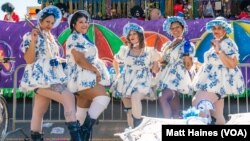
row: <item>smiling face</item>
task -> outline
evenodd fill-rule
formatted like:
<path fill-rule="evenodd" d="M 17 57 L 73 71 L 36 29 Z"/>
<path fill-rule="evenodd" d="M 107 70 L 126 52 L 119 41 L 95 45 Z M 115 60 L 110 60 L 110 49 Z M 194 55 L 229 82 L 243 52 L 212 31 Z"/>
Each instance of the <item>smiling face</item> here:
<path fill-rule="evenodd" d="M 212 29 L 213 34 L 216 39 L 220 39 L 225 36 L 226 32 L 223 27 L 219 26 L 214 26 Z"/>
<path fill-rule="evenodd" d="M 41 29 L 48 32 L 49 31 L 52 29 L 55 22 L 55 19 L 53 15 L 50 15 L 40 21 L 40 25 Z"/>
<path fill-rule="evenodd" d="M 85 17 L 81 17 L 77 19 L 76 24 L 73 25 L 75 30 L 80 33 L 85 34 L 87 32 L 89 25 L 89 24 L 86 18 Z"/>
<path fill-rule="evenodd" d="M 183 35 L 183 33 L 184 29 L 182 25 L 178 22 L 173 22 L 170 27 L 171 32 L 172 36 L 176 38 L 184 36 Z"/>

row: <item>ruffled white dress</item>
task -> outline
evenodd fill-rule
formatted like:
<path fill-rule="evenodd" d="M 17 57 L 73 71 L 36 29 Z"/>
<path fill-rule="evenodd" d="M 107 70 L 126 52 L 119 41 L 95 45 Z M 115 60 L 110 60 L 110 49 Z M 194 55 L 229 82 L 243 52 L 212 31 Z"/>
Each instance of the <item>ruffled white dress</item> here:
<path fill-rule="evenodd" d="M 123 71 L 121 73 L 117 78 L 113 84 L 112 83 L 111 90 L 112 92 L 114 97 L 129 97 L 133 94 L 136 93 L 140 93 L 145 95 L 146 96 L 152 96 L 149 94 L 152 94 L 151 85 L 153 76 L 151 72 L 150 73 L 150 69 L 152 66 L 153 62 L 158 61 L 160 58 L 160 54 L 154 48 L 146 47 L 144 49 L 142 53 L 138 56 L 132 56 L 130 49 L 128 46 L 122 46 L 119 51 L 114 57 L 119 63 L 123 63 L 124 65 Z"/>
<path fill-rule="evenodd" d="M 75 32 L 73 32 L 69 37 L 67 40 L 66 45 L 66 57 L 68 65 L 67 66 L 67 72 L 69 79 L 67 86 L 71 92 L 75 92 L 88 89 L 89 88 L 93 88 L 96 84 L 97 83 L 96 78 L 96 74 L 93 72 L 83 68 L 81 66 L 77 65 L 71 52 L 72 48 L 80 52 L 84 53 L 85 56 L 88 61 L 98 69 L 101 75 L 101 81 L 98 83 L 104 86 L 109 86 L 110 84 L 110 76 L 107 68 L 105 64 L 98 56 L 98 51 L 95 45 L 89 41 L 86 37 L 79 33 Z"/>
<path fill-rule="evenodd" d="M 59 47 L 54 40 L 50 40 L 45 36 L 47 36 L 46 32 L 41 34 L 38 37 L 36 44 L 35 56 L 35 60 L 34 63 L 26 65 L 23 76 L 21 80 L 20 87 L 21 90 L 24 91 L 34 90 L 36 88 L 47 88 L 54 84 L 66 84 L 67 80 L 67 77 L 61 64 L 60 63 L 56 66 L 51 66 L 50 64 L 50 60 L 59 57 L 60 55 L 59 51 L 60 49 Z M 31 42 L 31 33 L 26 33 L 23 37 L 23 41 L 22 45 L 21 50 L 25 53 L 29 47 Z"/>
<path fill-rule="evenodd" d="M 169 89 L 174 90 L 183 94 L 191 94 L 192 92 L 192 82 L 192 78 L 189 71 L 185 68 L 183 61 L 184 49 L 184 44 L 187 42 L 184 40 L 182 41 L 171 49 L 169 49 L 170 46 L 172 42 L 170 41 L 165 44 L 164 44 L 162 53 L 163 59 L 163 60 L 167 62 L 167 64 L 160 72 L 157 77 L 158 79 L 157 85 L 157 89 L 161 90 L 162 91 L 166 89 Z M 191 46 L 189 50 L 189 55 L 194 58 L 195 52 L 194 46 L 191 42 Z"/>
<path fill-rule="evenodd" d="M 227 94 L 240 94 L 244 92 L 244 88 L 245 88 L 243 76 L 241 70 L 237 67 L 233 69 L 229 69 L 224 65 L 219 57 L 216 53 L 213 46 L 204 54 L 204 62 L 202 66 L 196 75 L 193 81 L 194 90 L 197 91 L 206 91 L 216 93 L 221 95 L 222 97 Z M 229 57 L 236 57 L 238 60 L 239 58 L 238 48 L 234 41 L 229 38 L 225 38 L 220 44 L 221 50 Z"/>

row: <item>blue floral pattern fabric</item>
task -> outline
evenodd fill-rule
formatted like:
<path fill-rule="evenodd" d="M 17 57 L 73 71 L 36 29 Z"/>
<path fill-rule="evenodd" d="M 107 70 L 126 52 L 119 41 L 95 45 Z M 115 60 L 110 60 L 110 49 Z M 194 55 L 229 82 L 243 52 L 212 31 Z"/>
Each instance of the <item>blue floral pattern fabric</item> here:
<path fill-rule="evenodd" d="M 130 48 L 127 46 L 121 46 L 120 50 L 119 51 L 114 57 L 119 63 L 123 63 L 124 64 L 124 68 L 123 70 L 112 85 L 111 87 L 111 91 L 112 91 L 114 97 L 129 97 L 133 94 L 136 93 L 140 93 L 149 96 L 151 96 L 152 92 L 151 85 L 152 79 L 153 77 L 151 71 L 150 73 L 150 69 L 152 66 L 153 62 L 159 60 L 160 56 L 160 55 L 156 49 L 148 47 L 145 47 L 142 53 L 138 56 L 133 56 L 130 51 Z"/>
<path fill-rule="evenodd" d="M 22 91 L 26 91 L 33 90 L 36 88 L 47 88 L 51 86 L 53 84 L 65 84 L 67 81 L 67 77 L 61 64 L 59 62 L 59 65 L 55 66 L 51 66 L 50 63 L 51 59 L 55 59 L 59 57 L 60 57 L 59 48 L 57 44 L 54 40 L 50 40 L 46 37 L 47 33 L 41 33 L 43 34 L 39 34 L 36 44 L 35 55 L 35 59 L 34 63 L 26 65 L 22 79 L 21 78 L 20 88 Z M 23 37 L 23 41 L 22 45 L 21 50 L 25 53 L 29 47 L 31 42 L 31 33 L 26 33 Z"/>
<path fill-rule="evenodd" d="M 67 68 L 67 72 L 69 79 L 67 86 L 71 92 L 75 92 L 83 90 L 90 88 L 93 88 L 97 83 L 96 78 L 96 74 L 93 72 L 83 68 L 76 63 L 73 56 L 71 52 L 73 48 L 74 49 L 80 52 L 84 53 L 85 57 L 88 61 L 90 63 L 96 67 L 99 71 L 101 75 L 101 81 L 98 83 L 104 86 L 109 86 L 110 84 L 110 76 L 105 64 L 98 56 L 98 52 L 97 47 L 86 38 L 87 37 L 77 32 L 73 32 L 69 37 L 66 43 L 66 57 L 68 64 Z"/>
<path fill-rule="evenodd" d="M 166 89 L 169 89 L 177 91 L 184 94 L 190 94 L 192 91 L 192 84 L 191 86 L 192 79 L 190 76 L 190 72 L 186 69 L 183 62 L 184 52 L 184 45 L 186 42 L 186 40 L 182 40 L 181 43 L 178 44 L 170 49 L 169 48 L 172 42 L 170 41 L 165 44 L 164 45 L 162 51 L 163 60 L 167 62 L 167 64 L 160 72 L 157 77 L 158 79 L 156 83 L 157 85 L 157 89 L 161 90 L 162 91 Z M 195 52 L 194 46 L 191 42 L 191 46 L 189 51 L 189 55 L 194 58 Z"/>
<path fill-rule="evenodd" d="M 236 95 L 244 92 L 244 81 L 243 76 L 241 70 L 237 67 L 233 69 L 228 68 L 224 65 L 219 57 L 216 53 L 213 47 L 211 47 L 204 55 L 204 63 L 201 68 L 196 75 L 193 82 L 194 90 L 197 91 L 206 91 L 215 93 L 219 94 L 223 96 L 227 94 L 236 94 Z M 238 48 L 234 41 L 229 38 L 225 38 L 220 44 L 221 50 L 229 57 L 236 57 L 238 60 L 239 58 Z"/>

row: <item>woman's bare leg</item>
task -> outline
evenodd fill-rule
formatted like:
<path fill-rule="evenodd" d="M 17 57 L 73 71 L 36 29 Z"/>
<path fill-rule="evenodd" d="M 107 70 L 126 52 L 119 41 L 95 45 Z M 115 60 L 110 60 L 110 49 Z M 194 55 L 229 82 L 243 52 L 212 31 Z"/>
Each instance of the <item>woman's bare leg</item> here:
<path fill-rule="evenodd" d="M 212 111 L 212 115 L 216 120 L 215 124 L 218 125 L 224 125 L 225 123 L 225 118 L 223 112 L 224 114 L 224 99 L 221 99 L 219 100 L 214 103 L 215 109 L 216 110 Z"/>
<path fill-rule="evenodd" d="M 31 125 L 31 131 L 36 132 L 37 132 L 41 133 L 42 131 L 42 127 L 43 117 L 47 110 L 51 100 L 48 98 L 41 95 L 35 95 L 34 98 L 34 103 L 32 112 Z"/>
<path fill-rule="evenodd" d="M 211 111 L 217 110 L 214 104 L 217 100 L 218 102 L 218 96 L 214 93 L 203 91 L 198 91 L 195 95 L 192 100 L 192 105 L 198 109 L 200 110 L 200 116 L 202 117 L 206 117 L 211 118 Z"/>
<path fill-rule="evenodd" d="M 75 112 L 76 114 L 75 105 L 75 99 L 74 95 L 69 92 L 68 90 L 64 89 L 60 92 L 55 91 L 49 88 L 41 88 L 37 90 L 38 95 L 41 95 L 48 98 L 58 102 L 62 104 L 64 108 L 64 113 L 65 119 L 67 122 L 76 121 L 76 117 Z"/>

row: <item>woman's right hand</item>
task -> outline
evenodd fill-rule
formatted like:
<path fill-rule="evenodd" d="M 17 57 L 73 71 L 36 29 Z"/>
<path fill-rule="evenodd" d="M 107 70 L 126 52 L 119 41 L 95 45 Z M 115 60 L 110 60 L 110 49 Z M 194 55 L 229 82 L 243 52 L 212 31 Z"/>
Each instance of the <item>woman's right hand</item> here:
<path fill-rule="evenodd" d="M 33 28 L 31 34 L 31 40 L 33 41 L 37 41 L 39 33 L 39 30 L 37 28 Z"/>

